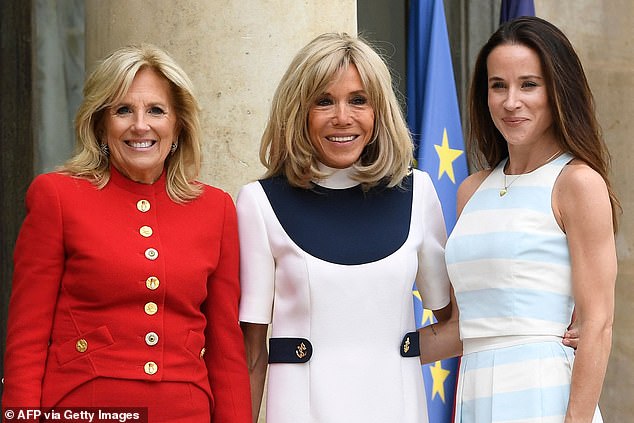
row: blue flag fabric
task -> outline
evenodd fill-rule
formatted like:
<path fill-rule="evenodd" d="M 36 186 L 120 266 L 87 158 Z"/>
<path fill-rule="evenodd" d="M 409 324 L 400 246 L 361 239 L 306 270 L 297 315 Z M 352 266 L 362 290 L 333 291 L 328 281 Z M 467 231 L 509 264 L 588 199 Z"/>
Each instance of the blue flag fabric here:
<path fill-rule="evenodd" d="M 521 16 L 535 16 L 535 9 L 533 0 L 502 0 L 501 4 L 500 17 L 500 24 Z"/>
<path fill-rule="evenodd" d="M 456 218 L 456 197 L 457 187 L 468 174 L 467 164 L 450 49 L 443 0 L 411 0 L 409 14 L 407 86 L 407 120 L 415 142 L 417 166 L 431 176 L 442 205 L 448 233 L 452 231 Z M 451 359 L 423 366 L 430 423 L 451 423 L 454 406 L 458 359 Z M 417 327 L 433 323 L 433 313 L 423 308 L 424 300 L 414 289 L 414 303 Z"/>

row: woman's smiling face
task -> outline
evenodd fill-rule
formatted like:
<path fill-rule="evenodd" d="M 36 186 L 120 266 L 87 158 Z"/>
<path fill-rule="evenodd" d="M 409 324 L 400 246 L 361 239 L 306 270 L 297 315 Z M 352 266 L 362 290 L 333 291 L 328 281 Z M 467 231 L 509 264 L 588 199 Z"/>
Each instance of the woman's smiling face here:
<path fill-rule="evenodd" d="M 308 129 L 311 143 L 317 152 L 319 161 L 328 166 L 335 168 L 346 168 L 357 162 L 365 147 L 370 141 L 372 137 L 374 124 L 374 112 L 355 64 L 350 64 L 347 69 L 341 69 L 335 76 L 333 80 L 310 108 L 308 116 Z"/>
<path fill-rule="evenodd" d="M 150 68 L 141 68 L 137 73 L 128 91 L 121 100 L 107 109 L 104 118 L 105 141 L 110 148 L 110 160 L 113 166 L 129 179 L 143 183 L 154 183 L 162 173 L 165 161 L 170 151 L 172 143 L 178 142 L 177 118 L 173 104 L 169 81 Z"/>

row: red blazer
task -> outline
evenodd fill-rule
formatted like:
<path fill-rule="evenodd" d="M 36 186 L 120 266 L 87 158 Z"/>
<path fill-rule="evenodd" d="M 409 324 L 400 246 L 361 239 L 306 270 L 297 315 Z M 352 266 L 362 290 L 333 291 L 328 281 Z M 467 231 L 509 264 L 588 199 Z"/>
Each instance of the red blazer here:
<path fill-rule="evenodd" d="M 238 321 L 239 283 L 239 250 L 235 207 L 229 195 L 205 184 L 203 194 L 193 201 L 183 204 L 174 203 L 165 192 L 165 174 L 153 186 L 135 183 L 112 169 L 110 182 L 100 191 L 88 181 L 56 173 L 41 175 L 34 180 L 26 196 L 27 214 L 18 238 L 14 255 L 14 277 L 9 309 L 4 375 L 3 407 L 52 407 L 78 385 L 97 377 L 157 381 L 180 381 L 195 383 L 209 395 L 213 422 L 251 422 L 249 381 L 242 337 Z"/>

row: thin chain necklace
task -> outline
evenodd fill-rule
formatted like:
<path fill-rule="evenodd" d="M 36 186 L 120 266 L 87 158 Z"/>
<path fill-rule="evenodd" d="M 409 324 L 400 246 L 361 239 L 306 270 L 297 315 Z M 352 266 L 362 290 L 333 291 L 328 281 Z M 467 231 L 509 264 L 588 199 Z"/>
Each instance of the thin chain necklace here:
<path fill-rule="evenodd" d="M 533 171 L 542 166 L 548 163 L 561 153 L 561 150 L 557 150 L 554 154 L 549 157 L 542 165 L 540 165 L 528 172 L 517 175 L 514 179 L 507 183 L 507 174 L 503 172 L 504 181 L 503 188 L 499 192 L 499 196 L 502 197 L 507 194 L 508 190 L 512 184 L 516 181 L 522 176 Z"/>

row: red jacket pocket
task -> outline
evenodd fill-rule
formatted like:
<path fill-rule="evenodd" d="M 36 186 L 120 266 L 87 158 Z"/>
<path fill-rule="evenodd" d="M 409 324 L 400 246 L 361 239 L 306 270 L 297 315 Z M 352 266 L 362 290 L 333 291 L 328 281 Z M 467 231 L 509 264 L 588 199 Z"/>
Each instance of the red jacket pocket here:
<path fill-rule="evenodd" d="M 62 366 L 76 359 L 88 356 L 93 352 L 101 349 L 113 344 L 114 340 L 106 326 L 102 326 L 94 330 L 83 334 L 60 345 L 56 352 L 56 355 L 59 365 Z"/>

